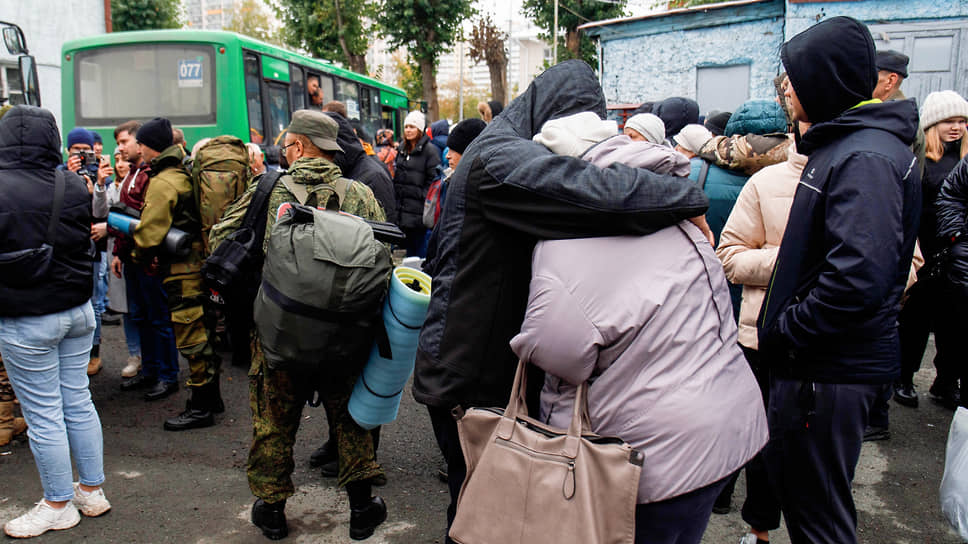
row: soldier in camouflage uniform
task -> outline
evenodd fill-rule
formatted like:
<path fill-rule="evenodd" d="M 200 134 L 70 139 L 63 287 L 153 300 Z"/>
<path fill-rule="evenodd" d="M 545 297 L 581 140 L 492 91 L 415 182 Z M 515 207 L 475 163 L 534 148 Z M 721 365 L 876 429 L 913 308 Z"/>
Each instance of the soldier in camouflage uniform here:
<path fill-rule="evenodd" d="M 179 351 L 189 362 L 190 374 L 187 384 L 191 396 L 184 412 L 165 421 L 164 429 L 175 431 L 215 425 L 213 414 L 225 411 L 219 389 L 219 374 L 220 360 L 211 343 L 212 331 L 205 309 L 207 295 L 200 272 L 203 260 L 200 219 L 190 177 L 183 165 L 184 150 L 173 142 L 170 123 L 167 119 L 157 118 L 143 125 L 136 135 L 143 158 L 151 164 L 149 183 L 140 222 L 133 235 L 136 246 L 133 257 L 136 262 L 147 263 L 163 277 L 176 345 Z M 188 257 L 173 261 L 160 251 L 160 245 L 172 226 L 194 235 L 195 239 Z"/>
<path fill-rule="evenodd" d="M 335 426 L 340 459 L 338 485 L 347 489 L 351 508 L 350 536 L 354 539 L 366 539 L 386 517 L 386 507 L 381 497 L 371 497 L 371 479 L 384 473 L 375 460 L 372 436 L 351 418 L 348 411 L 349 396 L 367 358 L 347 362 L 341 376 L 297 376 L 290 372 L 270 369 L 266 363 L 257 334 L 253 334 L 250 380 L 250 400 L 253 422 L 253 440 L 248 458 L 247 473 L 250 488 L 257 499 L 252 510 L 252 521 L 271 539 L 283 538 L 288 532 L 284 511 L 286 499 L 295 493 L 291 475 L 294 468 L 293 448 L 303 406 L 317 390 L 333 419 L 329 425 Z M 320 112 L 302 110 L 295 112 L 286 133 L 284 151 L 291 166 L 287 174 L 278 180 L 269 197 L 265 247 L 279 208 L 283 203 L 299 201 L 311 205 L 325 205 L 318 199 L 332 194 L 332 186 L 341 176 L 341 171 L 331 160 L 333 153 L 341 151 L 336 141 L 338 129 L 336 122 Z M 340 206 L 342 211 L 367 219 L 384 221 L 384 211 L 370 189 L 362 183 L 353 182 L 348 186 Z M 239 227 L 255 188 L 253 184 L 240 199 L 226 210 L 222 221 L 211 230 L 210 243 L 213 249 Z M 305 201 L 288 189 L 286 183 L 306 192 Z"/>

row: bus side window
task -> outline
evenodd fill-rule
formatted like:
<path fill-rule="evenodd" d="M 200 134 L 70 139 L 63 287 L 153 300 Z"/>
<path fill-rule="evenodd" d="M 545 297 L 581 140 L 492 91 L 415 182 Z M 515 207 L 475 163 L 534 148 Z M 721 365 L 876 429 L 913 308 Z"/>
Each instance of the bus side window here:
<path fill-rule="evenodd" d="M 276 139 L 288 125 L 290 121 L 289 92 L 286 86 L 276 82 L 267 82 L 267 92 L 269 119 L 269 132 L 267 135 L 266 141 L 275 145 L 279 143 Z"/>
<path fill-rule="evenodd" d="M 296 65 L 292 64 L 290 68 L 291 85 L 290 90 L 290 100 L 293 111 L 304 109 L 306 105 L 307 92 L 305 87 L 302 68 Z"/>
<path fill-rule="evenodd" d="M 244 56 L 245 86 L 246 100 L 249 123 L 249 138 L 251 142 L 258 144 L 264 143 L 265 137 L 262 109 L 260 64 L 257 56 L 247 52 Z"/>

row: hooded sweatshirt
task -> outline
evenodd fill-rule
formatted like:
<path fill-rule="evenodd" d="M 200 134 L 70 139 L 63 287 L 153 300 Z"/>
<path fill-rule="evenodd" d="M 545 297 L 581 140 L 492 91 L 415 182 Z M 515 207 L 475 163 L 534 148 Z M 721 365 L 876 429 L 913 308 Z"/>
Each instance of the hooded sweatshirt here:
<path fill-rule="evenodd" d="M 394 192 L 393 182 L 388 170 L 382 162 L 373 156 L 367 155 L 358 138 L 354 133 L 350 122 L 336 112 L 325 113 L 339 124 L 339 129 L 337 141 L 343 152 L 334 155 L 333 162 L 340 168 L 343 177 L 363 183 L 370 188 L 383 208 L 386 217 L 391 218 L 396 217 L 396 203 Z"/>
<path fill-rule="evenodd" d="M 900 354 L 896 320 L 915 245 L 921 196 L 917 162 L 910 148 L 918 126 L 917 108 L 912 101 L 858 104 L 870 98 L 876 79 L 873 39 L 864 25 L 847 17 L 836 17 L 820 23 L 788 41 L 781 50 L 782 61 L 808 119 L 815 123 L 798 142 L 798 151 L 808 157 L 793 203 L 759 321 L 759 348 L 765 361 L 774 361 L 776 375 L 829 383 L 887 383 L 900 373 Z"/>
<path fill-rule="evenodd" d="M 699 188 L 676 177 L 660 175 L 616 163 L 604 170 L 574 157 L 559 156 L 531 139 L 548 120 L 590 110 L 605 118 L 605 99 L 594 72 L 584 63 L 573 59 L 548 68 L 468 146 L 452 178 L 438 225 L 431 300 L 419 340 L 413 390 L 417 402 L 447 408 L 457 405 L 506 406 L 518 360 L 508 345 L 511 338 L 519 331 L 528 297 L 532 254 L 536 240 L 649 233 L 704 212 L 708 203 Z"/>

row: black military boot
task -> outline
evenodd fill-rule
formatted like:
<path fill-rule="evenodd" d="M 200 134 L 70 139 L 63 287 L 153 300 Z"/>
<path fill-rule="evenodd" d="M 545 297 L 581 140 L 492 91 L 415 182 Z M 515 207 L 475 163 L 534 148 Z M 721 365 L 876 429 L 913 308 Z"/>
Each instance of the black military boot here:
<path fill-rule="evenodd" d="M 288 534 L 288 528 L 284 510 L 286 504 L 285 500 L 274 503 L 267 503 L 261 498 L 256 500 L 252 507 L 251 520 L 254 525 L 262 530 L 264 536 L 272 540 L 279 540 L 285 538 Z"/>
<path fill-rule="evenodd" d="M 170 431 L 178 431 L 214 426 L 214 417 L 210 407 L 210 389 L 203 387 L 190 387 L 190 397 L 186 404 L 186 409 L 179 415 L 169 419 L 164 422 L 164 429 Z"/>
<path fill-rule="evenodd" d="M 217 374 L 211 383 L 203 387 L 208 387 L 212 390 L 209 392 L 210 410 L 214 413 L 222 413 L 226 410 L 221 396 L 220 389 L 220 382 L 219 377 Z"/>
<path fill-rule="evenodd" d="M 336 444 L 334 439 L 331 436 L 325 443 L 314 451 L 309 458 L 309 463 L 310 467 L 320 467 L 334 461 L 337 461 L 338 455 Z"/>
<path fill-rule="evenodd" d="M 351 507 L 350 538 L 354 540 L 364 540 L 372 536 L 376 528 L 387 519 L 387 506 L 381 497 L 371 497 L 371 485 L 369 481 L 355 481 L 347 484 L 346 488 L 348 493 Z"/>

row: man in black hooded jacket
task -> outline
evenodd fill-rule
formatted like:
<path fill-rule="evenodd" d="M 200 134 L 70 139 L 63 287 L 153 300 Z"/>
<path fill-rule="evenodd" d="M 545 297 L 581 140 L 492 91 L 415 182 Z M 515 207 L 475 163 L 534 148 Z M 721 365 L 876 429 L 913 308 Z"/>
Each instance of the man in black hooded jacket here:
<path fill-rule="evenodd" d="M 451 409 L 457 406 L 506 406 L 518 360 L 508 345 L 511 338 L 519 331 L 528 299 L 532 253 L 537 240 L 633 234 L 647 234 L 705 212 L 709 203 L 698 186 L 673 176 L 666 176 L 616 163 L 604 170 L 578 158 L 558 155 L 531 139 L 546 121 L 589 110 L 604 118 L 605 100 L 595 74 L 587 64 L 573 59 L 553 66 L 540 75 L 466 149 L 449 184 L 448 195 L 437 226 L 435 259 L 429 272 L 433 277 L 432 296 L 419 341 L 413 389 L 414 399 L 428 406 L 438 443 L 447 463 L 451 503 L 448 509 L 448 525 L 453 520 L 457 496 L 466 471 Z M 531 378 L 528 382 L 539 387 L 544 380 Z"/>
<path fill-rule="evenodd" d="M 335 154 L 333 161 L 341 170 L 343 177 L 361 182 L 370 188 L 383 208 L 387 218 L 396 217 L 396 204 L 393 181 L 386 166 L 378 159 L 365 153 L 358 137 L 354 132 L 351 124 L 345 117 L 335 112 L 324 112 L 339 124 L 339 130 L 337 140 L 344 152 Z"/>
<path fill-rule="evenodd" d="M 920 185 L 916 160 L 910 148 L 918 126 L 918 112 L 913 101 L 882 102 L 870 99 L 877 79 L 874 43 L 866 26 L 847 17 L 833 17 L 805 31 L 783 45 L 780 56 L 791 81 L 786 93 L 795 121 L 813 123 L 797 144 L 799 152 L 808 156 L 759 321 L 760 354 L 772 369 L 769 418 L 771 441 L 763 451 L 793 544 L 825 542 L 856 543 L 856 516 L 850 488 L 871 406 L 899 374 L 900 358 L 896 321 L 915 243 L 920 205 Z"/>

